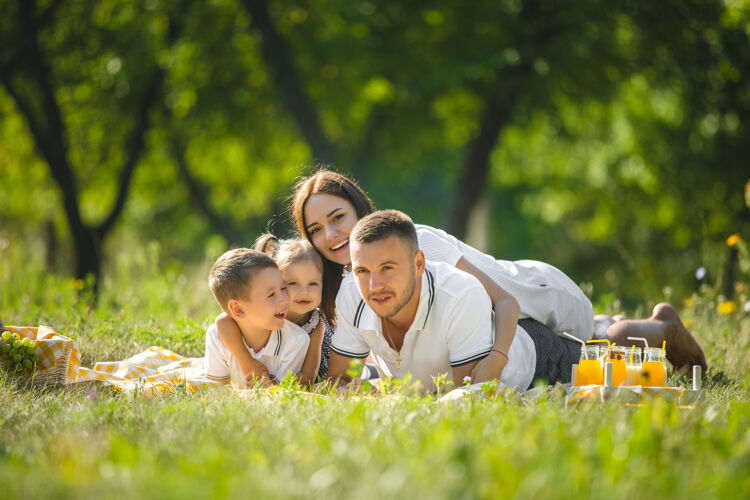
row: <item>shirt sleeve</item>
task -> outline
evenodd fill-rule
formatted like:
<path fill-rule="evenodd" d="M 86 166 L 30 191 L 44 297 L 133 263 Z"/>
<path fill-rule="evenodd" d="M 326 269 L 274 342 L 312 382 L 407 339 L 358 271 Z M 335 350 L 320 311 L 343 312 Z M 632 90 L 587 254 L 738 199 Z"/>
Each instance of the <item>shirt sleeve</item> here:
<path fill-rule="evenodd" d="M 493 337 L 492 306 L 489 298 L 478 281 L 476 285 L 466 290 L 454 304 L 453 310 L 447 315 L 449 322 L 446 332 L 450 364 L 453 367 L 461 366 L 482 359 L 488 355 L 493 345 Z"/>
<path fill-rule="evenodd" d="M 457 240 L 444 232 L 428 226 L 421 225 L 417 227 L 418 245 L 425 255 L 427 261 L 439 262 L 443 262 L 455 267 L 462 256 Z"/>
<path fill-rule="evenodd" d="M 205 371 L 207 376 L 216 379 L 226 379 L 230 377 L 230 370 L 226 355 L 226 350 L 218 336 L 215 325 L 212 325 L 208 330 L 206 335 L 205 362 Z"/>
<path fill-rule="evenodd" d="M 353 324 L 357 316 L 361 315 L 364 310 L 365 305 L 364 301 L 360 298 L 354 313 L 351 317 L 347 317 L 337 297 L 337 310 L 341 311 L 338 316 L 336 329 L 331 340 L 331 350 L 343 356 L 351 358 L 366 358 L 370 352 L 369 345 L 364 341 L 358 328 Z"/>

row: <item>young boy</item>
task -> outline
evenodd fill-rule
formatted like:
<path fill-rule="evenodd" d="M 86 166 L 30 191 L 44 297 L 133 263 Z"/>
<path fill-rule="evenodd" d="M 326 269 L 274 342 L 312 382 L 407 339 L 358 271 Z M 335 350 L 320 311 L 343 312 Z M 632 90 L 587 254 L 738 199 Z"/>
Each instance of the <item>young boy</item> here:
<path fill-rule="evenodd" d="M 309 337 L 301 327 L 285 319 L 289 303 L 282 276 L 275 262 L 266 254 L 246 248 L 240 248 L 226 252 L 216 262 L 209 273 L 209 286 L 220 307 L 235 320 L 241 332 L 244 343 L 251 356 L 267 367 L 269 376 L 278 380 L 282 379 L 288 372 L 297 373 L 301 368 L 307 352 Z M 207 377 L 226 383 L 230 381 L 244 388 L 244 377 L 237 361 L 221 341 L 214 324 L 207 330 L 206 341 L 205 368 Z"/>

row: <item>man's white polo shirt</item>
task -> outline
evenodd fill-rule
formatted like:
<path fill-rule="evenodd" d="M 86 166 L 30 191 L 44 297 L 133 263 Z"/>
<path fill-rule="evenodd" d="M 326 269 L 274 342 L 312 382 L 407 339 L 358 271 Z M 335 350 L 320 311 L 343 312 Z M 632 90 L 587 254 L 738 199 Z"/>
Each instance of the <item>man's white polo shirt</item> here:
<path fill-rule="evenodd" d="M 413 323 L 406 333 L 400 353 L 391 348 L 382 333 L 381 320 L 361 297 L 352 272 L 344 278 L 336 299 L 337 315 L 337 328 L 332 340 L 331 349 L 341 355 L 356 358 L 366 358 L 372 350 L 380 377 L 402 378 L 408 372 L 426 388 L 434 390 L 433 377 L 446 373 L 452 381 L 452 368 L 481 359 L 489 354 L 494 340 L 494 325 L 491 302 L 481 283 L 474 277 L 447 264 L 428 261 L 423 276 L 418 307 Z M 500 379 L 505 385 L 525 390 L 530 385 L 535 371 L 536 355 L 532 339 L 519 326 L 508 354 L 509 360 Z M 457 386 L 463 381 L 454 381 Z M 400 368 L 397 361 L 400 354 Z"/>
<path fill-rule="evenodd" d="M 417 224 L 418 245 L 428 261 L 443 262 L 455 266 L 461 257 L 480 269 L 517 300 L 521 309 L 521 318 L 530 317 L 547 326 L 560 336 L 564 331 L 585 341 L 592 338 L 594 331 L 593 311 L 591 302 L 577 285 L 563 272 L 551 265 L 540 261 L 524 260 L 514 262 L 499 260 L 481 252 L 439 229 Z"/>
<path fill-rule="evenodd" d="M 260 350 L 256 352 L 245 343 L 245 346 L 252 357 L 262 363 L 267 368 L 269 373 L 278 379 L 284 378 L 288 370 L 296 374 L 301 368 L 305 358 L 309 342 L 309 335 L 299 326 L 285 319 L 282 330 L 272 331 L 267 344 Z M 220 340 L 215 324 L 211 324 L 206 333 L 205 369 L 207 376 L 217 379 L 231 379 L 243 380 L 239 364 Z"/>

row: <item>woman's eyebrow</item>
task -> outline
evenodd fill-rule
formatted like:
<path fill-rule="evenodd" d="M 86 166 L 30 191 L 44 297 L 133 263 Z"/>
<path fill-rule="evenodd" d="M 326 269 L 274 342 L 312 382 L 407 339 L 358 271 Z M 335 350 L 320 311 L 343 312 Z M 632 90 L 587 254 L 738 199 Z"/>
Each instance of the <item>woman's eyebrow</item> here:
<path fill-rule="evenodd" d="M 329 217 L 338 211 L 343 210 L 343 208 L 339 207 L 332 210 L 332 211 L 325 215 L 327 219 Z M 310 228 L 318 224 L 317 222 L 312 222 L 306 226 L 306 229 L 309 231 Z"/>

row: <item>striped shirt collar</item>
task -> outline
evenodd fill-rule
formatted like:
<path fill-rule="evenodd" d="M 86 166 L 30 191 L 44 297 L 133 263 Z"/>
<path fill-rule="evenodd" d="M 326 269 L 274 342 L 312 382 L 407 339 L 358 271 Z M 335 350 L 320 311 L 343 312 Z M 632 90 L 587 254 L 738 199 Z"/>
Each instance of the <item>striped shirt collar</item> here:
<path fill-rule="evenodd" d="M 422 330 L 426 327 L 435 298 L 435 283 L 434 274 L 427 266 L 422 276 L 422 282 L 418 308 L 409 330 Z M 380 319 L 368 305 L 361 298 L 356 309 L 354 319 L 354 326 L 361 329 L 379 331 L 381 330 L 380 324 Z"/>
<path fill-rule="evenodd" d="M 282 332 L 280 329 L 275 331 L 271 331 L 269 339 L 265 346 L 256 353 L 246 342 L 243 336 L 243 341 L 246 347 L 250 352 L 260 356 L 278 356 L 281 351 L 283 338 Z"/>

